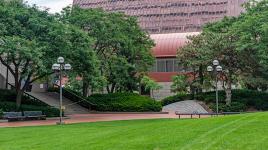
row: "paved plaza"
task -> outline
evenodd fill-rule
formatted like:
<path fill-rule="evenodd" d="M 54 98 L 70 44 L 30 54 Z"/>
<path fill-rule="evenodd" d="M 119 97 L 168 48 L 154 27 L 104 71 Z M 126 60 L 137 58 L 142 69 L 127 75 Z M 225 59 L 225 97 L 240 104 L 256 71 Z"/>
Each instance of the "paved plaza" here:
<path fill-rule="evenodd" d="M 124 114 L 114 113 L 116 114 L 110 113 L 105 114 L 101 113 L 102 114 L 94 113 L 96 114 L 91 113 L 93 114 L 82 114 L 68 115 L 64 120 L 65 123 L 68 124 L 78 123 L 95 122 L 108 121 L 127 120 L 149 119 L 174 119 L 179 117 L 174 114 L 175 113 L 161 114 L 152 114 L 128 113 Z M 10 122 L 6 122 L 0 123 L 0 128 L 3 127 L 14 127 L 33 126 L 53 125 L 54 125 L 58 122 L 58 118 L 50 118 L 52 119 L 33 121 L 26 121 Z M 190 116 L 182 116 L 185 118 L 190 118 Z M 201 116 L 204 117 L 209 117 L 207 116 Z"/>

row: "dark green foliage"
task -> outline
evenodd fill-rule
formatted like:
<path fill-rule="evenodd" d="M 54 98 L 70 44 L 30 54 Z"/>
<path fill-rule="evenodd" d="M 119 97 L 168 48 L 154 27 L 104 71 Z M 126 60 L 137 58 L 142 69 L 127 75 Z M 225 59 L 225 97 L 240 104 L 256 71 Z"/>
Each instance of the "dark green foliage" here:
<path fill-rule="evenodd" d="M 87 32 L 90 37 L 94 38 L 95 42 L 93 49 L 97 53 L 100 60 L 101 67 L 99 69 L 104 77 L 104 82 L 100 84 L 91 84 L 97 80 L 91 80 L 87 83 L 94 87 L 93 90 L 96 90 L 96 85 L 101 86 L 105 85 L 107 89 L 108 93 L 122 92 L 123 91 L 131 92 L 138 89 L 138 85 L 140 78 L 136 75 L 148 71 L 154 62 L 154 57 L 152 56 L 151 49 L 154 45 L 148 34 L 139 27 L 137 18 L 128 16 L 123 13 L 119 13 L 113 12 L 114 13 L 107 12 L 101 9 L 82 9 L 75 6 L 72 8 L 65 8 L 61 15 L 59 17 L 63 22 L 67 22 L 81 28 Z M 89 80 L 85 78 L 92 73 L 82 70 L 80 71 L 85 73 L 83 75 L 83 80 Z M 87 96 L 86 92 L 84 91 L 84 96 Z M 84 66 L 88 69 L 88 64 Z M 84 84 L 84 89 L 88 85 Z"/>
<path fill-rule="evenodd" d="M 231 105 L 228 106 L 228 105 L 221 103 L 219 105 L 219 112 L 242 112 L 246 111 L 247 107 L 244 103 L 236 102 L 232 102 Z M 216 106 L 214 103 L 210 105 L 210 107 L 215 113 L 216 111 Z"/>
<path fill-rule="evenodd" d="M 15 102 L 16 96 L 16 92 L 12 90 L 8 90 L 0 89 L 0 102 Z M 45 103 L 41 101 L 37 101 L 30 99 L 26 96 L 23 96 L 22 99 L 22 104 L 27 105 L 43 106 L 47 106 L 47 104 L 45 104 Z"/>
<path fill-rule="evenodd" d="M 0 109 L 0 120 L 3 116 L 3 111 L 4 110 Z"/>
<path fill-rule="evenodd" d="M 163 106 L 171 104 L 176 102 L 183 101 L 188 99 L 188 101 L 191 97 L 191 96 L 184 93 L 179 93 L 179 94 L 172 96 L 166 98 L 161 101 Z"/>
<path fill-rule="evenodd" d="M 16 109 L 16 103 L 14 102 L 0 102 L 0 107 L 4 112 L 21 111 L 42 111 L 44 115 L 45 114 L 48 117 L 54 117 L 58 116 L 59 112 L 60 111 L 56 108 L 55 108 L 48 106 L 40 106 L 30 105 L 26 105 L 22 104 L 19 110 Z"/>
<path fill-rule="evenodd" d="M 96 94 L 91 96 L 87 98 L 85 98 L 78 93 L 69 89 L 64 88 L 63 92 L 63 96 L 74 102 L 79 102 L 78 104 L 83 107 L 98 111 L 104 111 L 125 112 L 158 112 L 162 110 L 162 106 L 160 102 L 157 102 L 150 98 L 145 96 L 141 96 L 138 94 L 130 93 L 126 93 Z M 58 92 L 60 91 L 56 88 L 50 88 L 49 91 L 52 92 Z M 83 99 L 87 100 L 88 101 L 83 101 Z"/>
<path fill-rule="evenodd" d="M 196 95 L 196 99 L 203 101 L 206 103 L 210 103 L 215 102 L 216 97 L 215 92 L 208 92 L 204 93 L 201 93 Z M 223 91 L 219 91 L 219 101 L 220 103 L 224 103 L 225 97 L 225 92 Z"/>
<path fill-rule="evenodd" d="M 258 110 L 267 111 L 268 109 L 268 93 L 264 92 L 255 91 L 249 90 L 232 90 L 232 102 L 230 106 L 225 105 L 225 92 L 223 91 L 219 91 L 219 101 L 220 105 L 219 110 L 226 111 L 234 111 L 232 112 L 241 111 L 245 111 L 249 108 L 254 108 Z M 203 93 L 196 95 L 196 99 L 202 101 L 206 102 L 205 103 L 210 105 L 212 110 L 215 110 L 215 101 L 216 97 L 215 96 L 215 92 L 205 92 L 207 93 Z M 166 98 L 162 100 L 162 105 L 164 106 L 173 103 L 185 100 L 189 100 L 191 97 L 190 95 L 180 94 Z"/>
<path fill-rule="evenodd" d="M 36 6 L 31 6 L 24 3 L 20 0 L 1 0 L 0 5 L 0 62 L 7 67 L 11 75 L 13 76 L 17 95 L 16 102 L 17 100 L 17 108 L 19 108 L 22 102 L 21 97 L 23 92 L 26 90 L 27 86 L 36 81 L 52 74 L 51 66 L 57 59 L 57 57 L 61 56 L 65 58 L 66 62 L 71 63 L 73 67 L 73 71 L 77 75 L 81 76 L 82 70 L 93 76 L 95 68 L 97 59 L 95 53 L 92 49 L 93 41 L 84 31 L 76 27 L 66 23 L 65 24 L 58 20 L 54 15 L 50 14 L 46 11 L 42 11 Z M 83 67 L 87 65 L 87 68 Z"/>
<path fill-rule="evenodd" d="M 51 107 L 44 103 L 40 101 L 36 101 L 28 98 L 25 96 L 22 97 L 23 101 L 22 100 L 22 104 L 19 110 L 16 109 L 16 92 L 11 90 L 0 90 L 0 110 L 4 111 L 4 112 L 17 111 L 41 111 L 48 117 L 53 117 L 58 116 L 59 112 L 60 111 L 56 108 Z M 1 117 L 1 111 L 0 112 L 0 119 Z"/>
<path fill-rule="evenodd" d="M 233 90 L 232 93 L 232 101 L 235 102 L 241 103 L 245 105 L 248 108 L 252 107 L 258 110 L 268 110 L 268 93 L 264 92 L 255 91 L 249 90 Z M 215 101 L 215 92 L 209 92 L 207 93 L 199 94 L 197 97 L 198 100 L 201 100 L 206 102 L 207 103 L 214 103 Z M 219 102 L 222 103 L 223 103 L 225 98 L 225 94 L 224 91 L 219 91 Z"/>
<path fill-rule="evenodd" d="M 141 96 L 137 94 L 131 93 L 116 93 L 112 94 L 98 94 L 88 97 L 88 101 L 92 103 L 96 104 L 96 110 L 99 111 L 111 111 L 130 112 L 157 112 L 161 111 L 162 107 L 160 102 L 155 101 L 150 98 L 145 96 Z"/>

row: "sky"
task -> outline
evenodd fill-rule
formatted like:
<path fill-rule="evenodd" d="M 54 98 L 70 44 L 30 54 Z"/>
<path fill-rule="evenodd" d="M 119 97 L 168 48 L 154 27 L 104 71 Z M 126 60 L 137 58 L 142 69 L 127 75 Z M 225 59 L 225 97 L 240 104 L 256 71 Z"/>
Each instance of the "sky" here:
<path fill-rule="evenodd" d="M 49 12 L 52 13 L 60 12 L 62 9 L 63 8 L 67 6 L 72 4 L 73 0 L 24 0 L 24 1 L 29 3 L 30 4 L 36 4 L 36 5 L 41 7 L 42 8 L 49 8 Z"/>

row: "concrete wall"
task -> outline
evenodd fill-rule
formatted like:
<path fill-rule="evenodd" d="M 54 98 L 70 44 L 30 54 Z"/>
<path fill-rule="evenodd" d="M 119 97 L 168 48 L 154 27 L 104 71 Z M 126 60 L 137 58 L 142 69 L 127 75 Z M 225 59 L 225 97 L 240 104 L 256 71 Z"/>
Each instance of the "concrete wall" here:
<path fill-rule="evenodd" d="M 45 83 L 33 83 L 32 86 L 31 92 L 46 92 L 48 88 L 48 85 Z"/>
<path fill-rule="evenodd" d="M 151 91 L 151 97 L 157 100 L 162 100 L 162 99 L 167 97 L 170 96 L 175 95 L 175 93 L 171 92 L 171 88 L 172 82 L 159 82 L 158 84 L 163 87 L 159 90 L 157 90 Z"/>
<path fill-rule="evenodd" d="M 0 73 L 0 89 L 4 89 L 5 87 L 5 79 Z"/>
<path fill-rule="evenodd" d="M 6 82 L 6 78 L 7 70 L 5 66 L 1 63 L 0 64 L 0 88 L 5 88 Z M 10 72 L 8 74 L 8 83 L 12 84 L 16 83 L 14 81 L 14 78 Z"/>

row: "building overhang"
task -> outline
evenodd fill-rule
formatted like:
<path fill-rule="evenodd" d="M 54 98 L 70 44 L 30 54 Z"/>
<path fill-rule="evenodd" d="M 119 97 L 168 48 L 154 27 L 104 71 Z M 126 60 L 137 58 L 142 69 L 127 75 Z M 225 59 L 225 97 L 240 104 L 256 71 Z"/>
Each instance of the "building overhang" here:
<path fill-rule="evenodd" d="M 152 54 L 157 58 L 163 58 L 172 57 L 176 57 L 178 50 L 182 47 L 186 45 L 188 40 L 187 39 L 188 36 L 198 35 L 200 33 L 198 32 L 190 32 L 188 33 L 178 33 L 160 34 L 152 34 L 150 35 L 151 39 L 155 42 L 155 46 L 152 50 Z"/>

